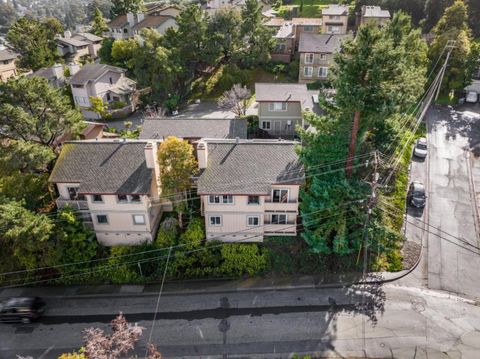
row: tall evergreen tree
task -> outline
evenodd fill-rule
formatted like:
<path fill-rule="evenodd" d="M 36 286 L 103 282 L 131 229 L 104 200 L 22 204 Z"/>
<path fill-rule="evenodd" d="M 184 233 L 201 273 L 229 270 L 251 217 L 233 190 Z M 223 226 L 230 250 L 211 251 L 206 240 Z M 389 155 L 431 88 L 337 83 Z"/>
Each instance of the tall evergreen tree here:
<path fill-rule="evenodd" d="M 21 55 L 19 63 L 21 68 L 36 70 L 43 67 L 52 66 L 59 58 L 57 47 L 55 39 L 55 35 L 63 32 L 63 27 L 59 21 L 53 18 L 48 18 L 42 21 L 25 17 L 22 17 L 11 26 L 7 34 L 7 39 L 15 50 Z"/>
<path fill-rule="evenodd" d="M 469 17 L 470 28 L 472 29 L 473 35 L 475 38 L 480 39 L 480 1 L 476 0 L 466 0 L 466 3 L 468 7 Z"/>
<path fill-rule="evenodd" d="M 112 18 L 120 15 L 124 15 L 130 12 L 135 13 L 137 13 L 143 10 L 144 8 L 143 0 L 112 0 L 111 16 Z"/>
<path fill-rule="evenodd" d="M 450 6 L 454 3 L 454 0 L 427 0 L 425 4 L 425 13 L 424 32 L 429 33 L 437 23 L 444 13 L 446 8 Z"/>

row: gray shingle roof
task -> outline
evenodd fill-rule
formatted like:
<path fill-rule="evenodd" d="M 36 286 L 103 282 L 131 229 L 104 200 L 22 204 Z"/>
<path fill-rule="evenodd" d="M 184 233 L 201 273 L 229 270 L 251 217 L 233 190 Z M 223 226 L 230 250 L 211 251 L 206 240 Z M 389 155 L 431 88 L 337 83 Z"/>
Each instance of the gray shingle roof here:
<path fill-rule="evenodd" d="M 312 97 L 314 95 L 318 96 L 318 91 L 308 90 L 306 84 L 282 83 L 255 83 L 256 101 L 259 102 L 299 102 L 301 106 L 302 111 L 306 111 L 310 110 L 318 114 L 318 106 L 314 104 Z"/>
<path fill-rule="evenodd" d="M 363 6 L 362 9 L 362 16 L 368 18 L 372 17 L 375 18 L 390 18 L 390 13 L 388 10 L 384 10 L 379 6 Z"/>
<path fill-rule="evenodd" d="M 94 42 L 99 42 L 103 40 L 103 38 L 98 36 L 94 34 L 88 33 L 84 32 L 86 33 L 76 33 L 71 37 L 82 41 L 91 42 L 96 43 Z"/>
<path fill-rule="evenodd" d="M 0 50 L 0 61 L 3 61 L 15 59 L 19 56 L 19 54 L 9 49 L 2 49 L 4 50 Z"/>
<path fill-rule="evenodd" d="M 75 38 L 71 37 L 73 38 L 58 37 L 56 40 L 62 43 L 76 47 L 88 46 L 88 43 L 79 39 Z"/>
<path fill-rule="evenodd" d="M 233 138 L 238 137 L 243 139 L 247 137 L 247 121 L 242 119 L 145 119 L 142 125 L 142 129 L 140 135 L 140 139 L 161 139 L 169 136 L 173 136 L 181 138 Z"/>
<path fill-rule="evenodd" d="M 104 73 L 108 71 L 121 72 L 125 72 L 126 70 L 119 67 L 103 64 L 86 64 L 71 78 L 70 82 L 73 84 L 84 84 L 90 81 L 94 81 L 101 77 Z"/>
<path fill-rule="evenodd" d="M 318 34 L 302 33 L 300 37 L 298 52 L 319 53 L 333 53 L 339 51 L 341 48 L 341 42 L 350 37 L 350 35 L 326 34 Z"/>
<path fill-rule="evenodd" d="M 348 7 L 343 5 L 333 4 L 332 3 L 329 7 L 322 9 L 322 15 L 348 15 Z"/>
<path fill-rule="evenodd" d="M 259 141 L 241 141 L 237 144 L 233 141 L 207 141 L 208 154 L 207 167 L 200 176 L 198 182 L 198 193 L 203 194 L 237 194 L 268 195 L 272 184 L 303 184 L 303 171 L 302 166 L 295 151 L 296 142 L 284 141 Z"/>
<path fill-rule="evenodd" d="M 136 194 L 149 194 L 153 171 L 147 167 L 144 151 L 146 142 L 140 141 L 72 141 L 64 144 L 60 155 L 48 181 L 56 183 L 80 183 L 79 192 L 83 193 Z"/>

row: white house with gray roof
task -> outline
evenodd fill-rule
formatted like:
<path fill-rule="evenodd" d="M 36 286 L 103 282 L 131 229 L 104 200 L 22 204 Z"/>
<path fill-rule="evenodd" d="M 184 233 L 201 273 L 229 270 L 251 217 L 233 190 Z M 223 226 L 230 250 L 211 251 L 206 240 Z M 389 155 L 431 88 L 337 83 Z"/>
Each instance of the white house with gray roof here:
<path fill-rule="evenodd" d="M 125 76 L 126 69 L 104 64 L 86 64 L 71 78 L 70 83 L 75 104 L 80 107 L 85 118 L 95 120 L 101 118 L 98 114 L 90 110 L 91 106 L 90 97 L 97 97 L 102 99 L 107 105 L 109 110 L 113 117 L 117 114 L 127 115 L 133 111 L 135 107 L 134 96 L 136 88 L 136 82 Z"/>
<path fill-rule="evenodd" d="M 384 10 L 379 6 L 363 5 L 359 13 L 357 13 L 356 23 L 357 27 L 358 27 L 368 22 L 374 22 L 379 26 L 383 26 L 387 24 L 391 18 L 389 10 Z"/>
<path fill-rule="evenodd" d="M 273 140 L 208 140 L 201 140 L 197 147 L 198 164 L 201 172 L 198 179 L 198 193 L 201 197 L 202 213 L 205 217 L 206 239 L 230 242 L 261 242 L 265 236 L 294 236 L 297 232 L 299 189 L 304 181 L 303 168 L 294 149 L 298 142 Z"/>
<path fill-rule="evenodd" d="M 273 138 L 283 138 L 290 139 L 296 137 L 296 126 L 301 126 L 305 128 L 308 124 L 303 121 L 303 112 L 310 112 L 319 113 L 318 99 L 319 91 L 313 90 L 308 90 L 306 84 L 286 83 L 255 83 L 255 90 L 256 100 L 258 104 L 259 130 Z"/>
<path fill-rule="evenodd" d="M 78 210 L 85 224 L 93 228 L 98 241 L 106 246 L 121 245 L 131 245 L 154 240 L 162 212 L 171 209 L 171 203 L 160 198 L 161 190 L 157 157 L 157 141 L 116 140 L 73 141 L 64 143 L 60 155 L 48 181 L 56 185 L 59 195 L 56 201 L 58 209 L 68 205 Z"/>
<path fill-rule="evenodd" d="M 309 83 L 317 81 L 322 81 L 328 78 L 329 69 L 334 62 L 334 55 L 341 50 L 342 42 L 351 37 L 350 35 L 322 34 L 313 34 L 303 33 L 301 36 L 298 50 L 299 56 L 299 74 L 298 81 L 301 83 Z"/>

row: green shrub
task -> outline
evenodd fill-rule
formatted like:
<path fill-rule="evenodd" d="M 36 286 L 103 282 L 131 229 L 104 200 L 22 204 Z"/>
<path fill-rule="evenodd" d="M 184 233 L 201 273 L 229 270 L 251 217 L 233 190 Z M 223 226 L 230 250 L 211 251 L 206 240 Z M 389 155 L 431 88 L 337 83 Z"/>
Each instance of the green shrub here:
<path fill-rule="evenodd" d="M 204 227 L 204 223 L 202 218 L 195 218 L 188 224 L 187 228 L 184 233 L 180 236 L 180 244 L 186 244 L 185 248 L 191 249 L 196 248 L 200 246 L 205 237 Z"/>
<path fill-rule="evenodd" d="M 264 251 L 260 251 L 258 246 L 255 244 L 229 244 L 222 246 L 221 253 L 223 261 L 220 268 L 221 272 L 226 275 L 233 276 L 240 276 L 244 274 L 254 275 L 262 272 L 266 269 L 268 256 Z"/>
<path fill-rule="evenodd" d="M 289 78 L 293 80 L 297 80 L 298 79 L 299 65 L 299 60 L 293 60 L 288 66 L 287 74 Z"/>
<path fill-rule="evenodd" d="M 172 217 L 168 217 L 161 224 L 158 230 L 155 242 L 155 245 L 160 248 L 169 247 L 175 245 L 177 241 L 178 229 L 178 220 Z"/>
<path fill-rule="evenodd" d="M 110 102 L 110 107 L 113 109 L 119 109 L 123 108 L 128 105 L 125 102 L 121 101 L 116 101 L 111 103 Z"/>

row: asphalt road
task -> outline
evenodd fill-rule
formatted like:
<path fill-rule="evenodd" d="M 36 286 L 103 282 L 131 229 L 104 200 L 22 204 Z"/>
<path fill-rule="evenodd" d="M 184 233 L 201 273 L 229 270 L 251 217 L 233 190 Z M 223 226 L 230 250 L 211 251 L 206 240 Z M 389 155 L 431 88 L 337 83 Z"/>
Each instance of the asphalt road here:
<path fill-rule="evenodd" d="M 478 240 L 472 171 L 469 159 L 471 145 L 480 138 L 480 127 L 477 121 L 463 119 L 460 112 L 469 108 L 463 107 L 456 110 L 445 106 L 433 106 L 429 111 L 426 118 L 428 126 L 429 152 L 428 167 L 428 200 L 426 233 L 428 249 L 427 269 L 428 273 L 428 288 L 450 291 L 474 298 L 480 299 L 480 278 L 478 274 L 480 267 L 480 252 L 474 247 L 479 245 Z"/>
<path fill-rule="evenodd" d="M 468 358 L 477 358 L 480 351 L 480 308 L 458 298 L 414 288 L 390 285 L 383 287 L 371 288 L 365 296 L 363 307 L 360 288 L 223 293 L 196 295 L 166 295 L 161 298 L 159 311 L 153 333 L 153 339 L 165 357 L 232 357 L 285 358 L 295 353 L 312 353 L 320 356 L 363 357 L 363 347 L 368 357 L 383 358 Z M 44 318 L 39 322 L 28 325 L 0 324 L 0 358 L 11 359 L 17 354 L 32 355 L 36 358 L 56 358 L 58 354 L 82 346 L 81 333 L 84 328 L 93 326 L 108 330 L 108 322 L 118 311 L 123 311 L 130 322 L 137 322 L 146 329 L 135 353 L 142 357 L 152 325 L 157 296 L 121 296 L 90 298 L 47 298 L 48 309 Z"/>

